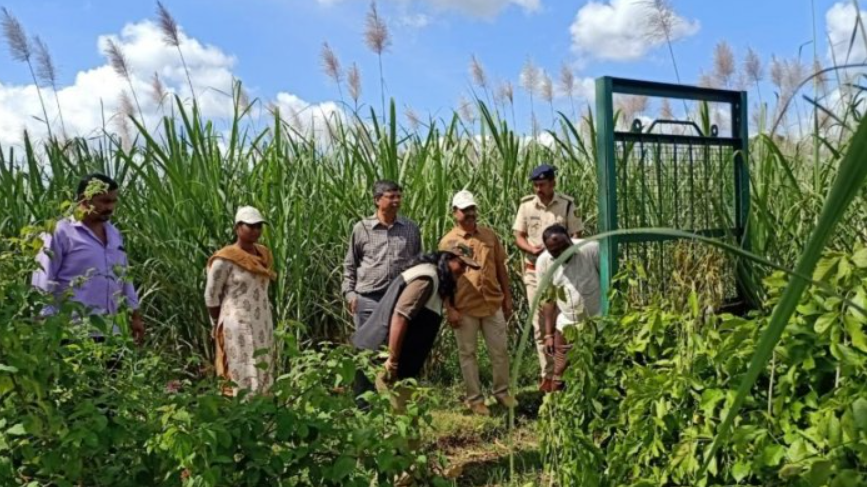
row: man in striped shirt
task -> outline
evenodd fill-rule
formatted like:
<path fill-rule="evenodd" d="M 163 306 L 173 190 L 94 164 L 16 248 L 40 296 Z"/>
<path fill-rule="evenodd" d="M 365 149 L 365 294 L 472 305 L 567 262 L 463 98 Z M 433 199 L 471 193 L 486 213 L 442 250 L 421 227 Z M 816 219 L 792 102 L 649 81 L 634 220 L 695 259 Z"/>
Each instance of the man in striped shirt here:
<path fill-rule="evenodd" d="M 401 205 L 402 193 L 401 187 L 395 182 L 384 180 L 374 183 L 373 197 L 376 208 L 375 214 L 360 221 L 354 226 L 345 258 L 342 291 L 357 329 L 366 321 L 394 278 L 406 269 L 411 260 L 421 253 L 421 240 L 419 228 L 414 222 L 398 214 Z"/>

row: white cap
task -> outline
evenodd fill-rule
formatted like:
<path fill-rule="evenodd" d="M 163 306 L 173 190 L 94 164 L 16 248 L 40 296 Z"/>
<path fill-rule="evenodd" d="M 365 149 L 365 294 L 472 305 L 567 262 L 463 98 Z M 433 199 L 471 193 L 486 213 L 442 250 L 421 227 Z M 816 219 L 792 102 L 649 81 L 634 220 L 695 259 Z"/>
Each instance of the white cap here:
<path fill-rule="evenodd" d="M 460 190 L 453 198 L 452 203 L 452 207 L 455 207 L 461 210 L 477 205 L 474 198 L 474 195 L 470 192 L 466 190 Z"/>
<path fill-rule="evenodd" d="M 235 224 L 242 223 L 252 224 L 263 223 L 267 223 L 261 213 L 255 208 L 251 206 L 244 206 L 239 208 L 235 216 Z"/>

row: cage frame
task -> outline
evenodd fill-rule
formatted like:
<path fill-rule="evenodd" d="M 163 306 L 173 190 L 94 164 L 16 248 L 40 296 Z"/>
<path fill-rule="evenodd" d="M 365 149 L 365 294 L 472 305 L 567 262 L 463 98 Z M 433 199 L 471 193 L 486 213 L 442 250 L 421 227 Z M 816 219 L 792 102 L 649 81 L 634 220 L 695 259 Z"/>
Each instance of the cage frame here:
<path fill-rule="evenodd" d="M 748 163 L 749 151 L 748 97 L 746 91 L 737 91 L 605 76 L 596 79 L 596 126 L 598 203 L 598 231 L 602 233 L 620 229 L 617 196 L 618 181 L 617 174 L 617 143 L 632 140 L 655 141 L 659 143 L 695 143 L 706 144 L 710 141 L 733 147 L 733 163 L 734 203 L 733 228 L 717 229 L 703 229 L 700 233 L 712 237 L 719 237 L 723 234 L 734 235 L 741 248 L 749 249 L 747 236 L 750 198 Z M 646 132 L 642 132 L 640 124 L 629 131 L 616 131 L 615 121 L 614 94 L 686 100 L 694 102 L 721 103 L 730 105 L 731 137 L 719 137 L 716 133 L 705 134 L 692 122 L 664 120 L 655 121 Z M 634 235 L 622 235 L 603 238 L 600 243 L 600 278 L 603 314 L 608 314 L 610 305 L 609 300 L 612 281 L 618 270 L 620 243 L 636 243 L 671 240 L 677 237 Z M 695 126 L 699 135 L 687 135 L 652 133 L 652 128 L 659 122 Z M 742 294 L 738 285 L 739 298 L 743 298 Z M 697 230 L 682 228 L 687 231 Z"/>

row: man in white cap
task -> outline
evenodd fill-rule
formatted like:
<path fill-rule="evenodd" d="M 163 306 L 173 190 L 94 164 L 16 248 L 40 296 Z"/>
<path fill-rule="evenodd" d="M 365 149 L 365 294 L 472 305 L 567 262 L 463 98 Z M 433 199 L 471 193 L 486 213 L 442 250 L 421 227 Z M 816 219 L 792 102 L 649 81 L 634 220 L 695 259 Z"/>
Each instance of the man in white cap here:
<path fill-rule="evenodd" d="M 501 241 L 491 229 L 477 224 L 477 205 L 472 193 L 463 189 L 453 197 L 452 207 L 456 225 L 438 244 L 442 251 L 460 243 L 472 250 L 472 258 L 481 265 L 480 269 L 469 269 L 458 281 L 454 301 L 445 303 L 448 321 L 454 329 L 459 350 L 460 364 L 467 391 L 466 405 L 474 413 L 484 415 L 490 414 L 481 391 L 477 358 L 478 331 L 484 335 L 493 369 L 493 395 L 500 404 L 510 408 L 516 406 L 516 401 L 509 393 L 509 359 L 507 345 L 507 322 L 513 311 L 513 303 L 505 264 L 506 254 Z"/>

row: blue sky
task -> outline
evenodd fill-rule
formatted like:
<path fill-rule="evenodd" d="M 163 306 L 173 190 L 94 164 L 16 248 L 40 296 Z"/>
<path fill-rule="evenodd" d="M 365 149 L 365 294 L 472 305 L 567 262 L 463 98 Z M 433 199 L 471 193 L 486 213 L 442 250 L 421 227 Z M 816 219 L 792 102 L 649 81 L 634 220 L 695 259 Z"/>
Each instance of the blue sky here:
<path fill-rule="evenodd" d="M 378 5 L 391 33 L 393 43 L 383 59 L 388 96 L 395 97 L 399 107 L 410 106 L 420 114 L 447 115 L 472 86 L 468 68 L 471 54 L 478 57 L 492 80 L 509 80 L 514 84 L 519 118 L 526 118 L 528 101 L 518 86 L 519 73 L 528 56 L 556 80 L 562 63 L 569 63 L 578 79 L 609 75 L 664 81 L 676 81 L 666 47 L 644 42 L 649 49 L 625 59 L 610 59 L 618 56 L 617 39 L 630 33 L 611 24 L 612 9 L 629 9 L 636 0 L 601 0 L 594 2 L 541 0 L 380 0 Z M 321 104 L 338 99 L 336 87 L 321 71 L 320 50 L 325 40 L 334 48 L 344 67 L 355 61 L 362 71 L 364 102 L 379 107 L 378 59 L 363 43 L 364 18 L 370 2 L 359 0 L 168 0 L 164 2 L 187 36 L 210 48 L 211 59 L 218 52 L 224 57 L 208 65 L 210 70 L 220 68 L 243 81 L 252 96 L 273 101 L 281 92 L 301 104 Z M 815 12 L 819 59 L 827 65 L 828 30 L 845 31 L 845 26 L 827 24 L 829 10 L 851 8 L 850 0 L 752 0 L 675 0 L 670 4 L 685 27 L 673 46 L 684 83 L 697 83 L 700 73 L 712 69 L 712 52 L 717 41 L 728 41 L 740 62 L 747 47 L 755 49 L 767 63 L 772 55 L 791 59 L 803 48 L 802 60 L 812 61 L 813 16 Z M 135 41 L 122 35 L 123 27 L 155 18 L 155 1 L 81 0 L 0 0 L 0 4 L 18 18 L 29 35 L 39 34 L 48 45 L 59 68 L 61 88 L 75 86 L 79 74 L 107 64 L 97 39 L 111 34 L 132 45 Z M 33 83 L 25 66 L 13 61 L 4 47 L 0 56 L 0 90 L 24 89 Z M 17 91 L 18 96 L 0 93 L 0 116 L 25 112 L 29 107 L 21 101 L 28 91 Z M 93 82 L 86 93 L 113 103 L 118 85 L 104 86 Z M 144 83 L 154 66 L 144 60 L 138 73 L 138 57 L 131 55 L 133 67 Z M 587 14 L 581 40 L 573 32 L 581 10 Z M 62 104 L 74 104 L 72 89 L 61 95 Z M 17 129 L 6 120 L 6 138 Z M 565 99 L 559 98 L 557 108 L 566 107 Z M 4 127 L 0 125 L 0 144 L 4 139 Z"/>

